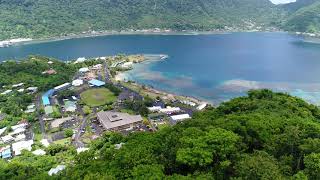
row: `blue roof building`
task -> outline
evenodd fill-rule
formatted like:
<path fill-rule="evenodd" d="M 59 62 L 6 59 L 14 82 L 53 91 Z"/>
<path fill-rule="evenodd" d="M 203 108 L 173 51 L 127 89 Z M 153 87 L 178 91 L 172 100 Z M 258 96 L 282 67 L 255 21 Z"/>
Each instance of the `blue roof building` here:
<path fill-rule="evenodd" d="M 44 106 L 50 105 L 50 99 L 49 98 L 53 95 L 54 91 L 55 90 L 51 89 L 50 90 L 43 94 L 42 97 L 42 101 Z"/>
<path fill-rule="evenodd" d="M 100 87 L 105 85 L 105 82 L 95 79 L 93 79 L 89 81 L 89 84 L 93 86 Z"/>
<path fill-rule="evenodd" d="M 4 159 L 11 158 L 12 156 L 11 149 L 9 148 L 5 150 L 1 153 L 1 157 Z"/>

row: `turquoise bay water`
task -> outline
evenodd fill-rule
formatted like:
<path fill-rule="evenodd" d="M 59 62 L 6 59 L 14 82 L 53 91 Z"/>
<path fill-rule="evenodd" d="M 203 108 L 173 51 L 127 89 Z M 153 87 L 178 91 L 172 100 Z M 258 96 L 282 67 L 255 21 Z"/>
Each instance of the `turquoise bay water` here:
<path fill-rule="evenodd" d="M 279 91 L 284 91 L 303 98 L 315 104 L 320 104 L 320 44 L 304 42 L 302 37 L 281 33 L 233 33 L 231 34 L 203 35 L 122 35 L 84 38 L 42 43 L 24 45 L 0 49 L 0 59 L 21 58 L 31 54 L 38 54 L 66 60 L 75 59 L 79 57 L 93 57 L 111 55 L 120 53 L 131 54 L 143 53 L 148 54 L 168 54 L 169 58 L 162 61 L 152 61 L 137 65 L 134 70 L 127 73 L 128 78 L 169 92 L 192 96 L 216 103 L 227 100 L 233 97 L 245 94 L 248 89 L 269 88 Z"/>

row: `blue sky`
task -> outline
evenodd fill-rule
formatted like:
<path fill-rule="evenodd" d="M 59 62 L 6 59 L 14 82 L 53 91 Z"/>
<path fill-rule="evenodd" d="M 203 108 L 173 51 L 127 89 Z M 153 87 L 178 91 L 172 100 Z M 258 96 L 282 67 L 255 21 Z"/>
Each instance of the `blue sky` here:
<path fill-rule="evenodd" d="M 287 3 L 291 2 L 295 2 L 295 0 L 269 0 L 275 4 Z"/>

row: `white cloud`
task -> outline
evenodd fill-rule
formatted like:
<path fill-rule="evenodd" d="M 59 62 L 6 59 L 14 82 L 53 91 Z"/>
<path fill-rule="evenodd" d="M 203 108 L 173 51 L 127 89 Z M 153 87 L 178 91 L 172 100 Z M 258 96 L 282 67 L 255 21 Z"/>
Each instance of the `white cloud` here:
<path fill-rule="evenodd" d="M 297 1 L 295 0 L 270 0 L 272 3 L 277 4 L 283 4 Z"/>

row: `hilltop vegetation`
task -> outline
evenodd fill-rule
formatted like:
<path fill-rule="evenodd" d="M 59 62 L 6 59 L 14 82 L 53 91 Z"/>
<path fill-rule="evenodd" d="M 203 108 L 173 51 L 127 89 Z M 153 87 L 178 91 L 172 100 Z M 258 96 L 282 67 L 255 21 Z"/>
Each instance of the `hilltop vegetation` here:
<path fill-rule="evenodd" d="M 196 114 L 192 119 L 171 127 L 165 128 L 155 133 L 135 133 L 125 136 L 115 133 L 109 133 L 92 143 L 89 151 L 76 155 L 72 149 L 60 147 L 50 147 L 47 151 L 52 153 L 37 159 L 28 153 L 17 160 L 7 163 L 1 163 L 0 177 L 4 179 L 25 179 L 30 178 L 39 179 L 48 178 L 46 173 L 52 167 L 65 160 L 60 158 L 63 153 L 68 169 L 54 179 L 124 179 L 128 178 L 137 179 L 228 179 L 319 179 L 320 171 L 319 165 L 320 159 L 320 110 L 315 106 L 308 104 L 302 100 L 282 93 L 274 93 L 268 90 L 249 91 L 248 96 L 236 98 L 221 105 L 217 108 Z M 123 143 L 121 149 L 116 149 L 114 144 Z"/>
<path fill-rule="evenodd" d="M 81 0 L 76 1 L 66 0 L 53 1 L 47 0 L 0 0 L 0 39 L 5 39 L 17 37 L 34 37 L 32 38 L 59 36 L 93 30 L 97 31 L 104 30 L 122 30 L 130 28 L 136 29 L 151 28 L 169 28 L 177 30 L 199 30 L 222 29 L 226 26 L 242 29 L 246 29 L 248 24 L 255 23 L 259 25 L 268 24 L 278 11 L 268 0 L 155 0 L 151 1 L 147 0 Z"/>
<path fill-rule="evenodd" d="M 291 31 L 307 32 L 312 33 L 316 33 L 320 32 L 320 2 L 318 1 L 319 2 L 312 3 L 312 4 L 301 8 L 294 12 L 288 19 L 285 23 L 285 24 L 284 28 Z"/>
<path fill-rule="evenodd" d="M 317 0 L 299 0 L 294 3 L 276 6 L 268 0 L 152 0 L 80 0 L 76 1 L 66 0 L 53 1 L 47 0 L 0 0 L 0 40 L 23 37 L 30 38 L 41 38 L 63 36 L 86 32 L 112 30 L 145 29 L 159 28 L 163 29 L 184 30 L 231 30 L 235 31 L 248 30 L 271 27 L 279 27 L 285 30 L 296 31 L 319 31 L 319 4 Z"/>

